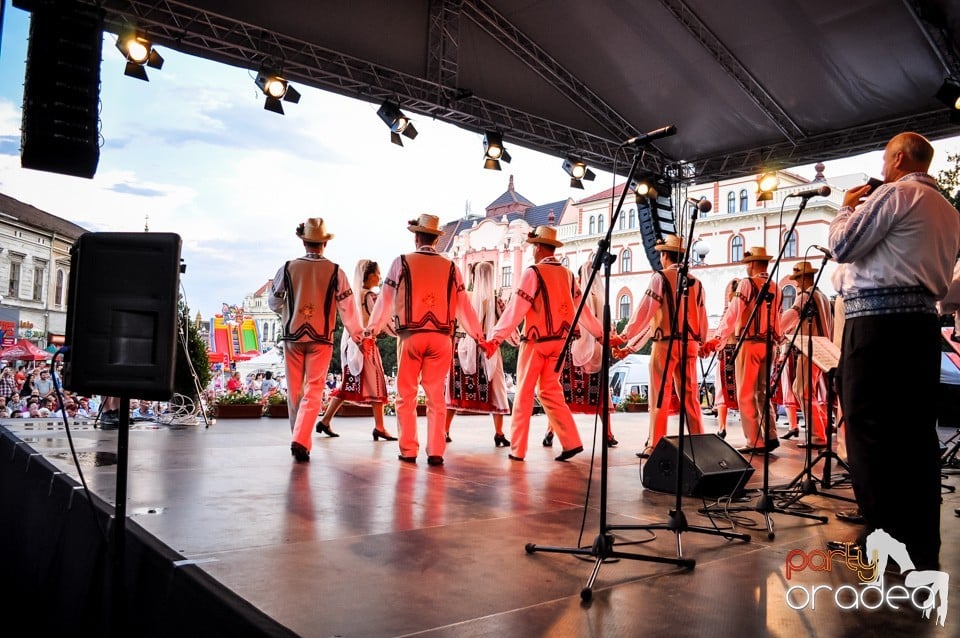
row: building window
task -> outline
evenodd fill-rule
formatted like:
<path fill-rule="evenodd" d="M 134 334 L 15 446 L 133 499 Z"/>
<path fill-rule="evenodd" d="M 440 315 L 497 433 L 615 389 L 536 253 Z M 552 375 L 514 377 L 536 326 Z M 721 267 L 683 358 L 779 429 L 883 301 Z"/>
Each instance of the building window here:
<path fill-rule="evenodd" d="M 506 266 L 502 268 L 502 280 L 501 287 L 512 287 L 512 266 Z"/>
<path fill-rule="evenodd" d="M 569 260 L 567 257 L 563 257 L 561 261 L 562 265 L 565 267 L 569 268 Z"/>
<path fill-rule="evenodd" d="M 629 211 L 629 228 L 632 229 L 636 227 L 637 213 L 636 209 L 631 208 Z"/>
<path fill-rule="evenodd" d="M 598 215 L 598 226 L 597 230 L 598 234 L 603 234 L 605 231 L 605 220 L 604 215 Z"/>
<path fill-rule="evenodd" d="M 792 285 L 785 285 L 782 290 L 782 310 L 784 311 L 790 309 L 795 303 L 797 293 L 796 288 Z"/>
<path fill-rule="evenodd" d="M 629 318 L 631 314 L 631 302 L 629 294 L 623 294 L 619 299 L 619 319 Z"/>
<path fill-rule="evenodd" d="M 59 305 L 63 305 L 64 291 L 64 272 L 62 269 L 58 269 L 57 273 L 55 293 L 55 304 L 59 306 Z"/>
<path fill-rule="evenodd" d="M 784 235 L 784 242 L 785 246 L 784 251 L 784 258 L 794 258 L 798 256 L 798 243 L 797 232 L 794 231 L 788 235 L 790 236 Z"/>
<path fill-rule="evenodd" d="M 727 213 L 732 213 L 736 212 L 736 196 L 734 192 L 730 191 L 727 196 Z"/>
<path fill-rule="evenodd" d="M 742 236 L 736 235 L 731 239 L 730 248 L 730 262 L 735 263 L 742 261 L 744 254 L 744 241 Z"/>
<path fill-rule="evenodd" d="M 8 295 L 15 298 L 19 296 L 21 269 L 21 263 L 18 261 L 12 261 L 10 264 L 8 291 Z"/>
<path fill-rule="evenodd" d="M 631 272 L 631 266 L 632 254 L 629 249 L 625 249 L 621 255 L 621 260 L 620 269 L 621 273 L 627 273 Z"/>
<path fill-rule="evenodd" d="M 742 189 L 739 194 L 739 210 L 742 212 L 748 210 L 748 192 L 746 189 Z"/>
<path fill-rule="evenodd" d="M 588 234 L 592 235 L 595 234 L 596 230 L 596 220 L 595 216 L 590 216 L 589 221 L 589 229 Z"/>
<path fill-rule="evenodd" d="M 619 230 L 625 230 L 626 226 L 626 222 L 627 216 L 621 213 L 619 217 Z M 633 209 L 628 209 L 627 214 L 629 215 L 633 215 Z"/>

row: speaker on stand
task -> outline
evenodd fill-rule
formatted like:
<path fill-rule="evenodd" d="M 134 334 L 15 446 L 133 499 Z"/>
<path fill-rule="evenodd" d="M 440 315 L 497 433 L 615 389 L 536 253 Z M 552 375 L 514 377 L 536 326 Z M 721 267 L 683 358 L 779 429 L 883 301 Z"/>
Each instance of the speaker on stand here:
<path fill-rule="evenodd" d="M 130 398 L 169 400 L 173 394 L 181 240 L 178 234 L 167 233 L 86 233 L 81 235 L 71 250 L 66 337 L 67 350 L 63 370 L 64 387 L 80 394 L 95 394 L 120 398 L 117 453 L 116 494 L 111 546 L 113 554 L 112 582 L 114 635 L 126 635 L 125 562 L 124 558 Z"/>

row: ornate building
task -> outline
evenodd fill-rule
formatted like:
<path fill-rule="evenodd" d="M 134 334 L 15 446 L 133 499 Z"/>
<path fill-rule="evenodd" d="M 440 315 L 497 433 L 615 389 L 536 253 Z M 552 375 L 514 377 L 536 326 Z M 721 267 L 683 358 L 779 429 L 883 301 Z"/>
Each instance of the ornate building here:
<path fill-rule="evenodd" d="M 244 297 L 242 307 L 244 315 L 254 321 L 257 327 L 261 352 L 267 352 L 276 344 L 281 328 L 279 316 L 269 309 L 268 302 L 272 280 L 268 280 L 260 288 Z"/>
<path fill-rule="evenodd" d="M 77 225 L 0 193 L 0 321 L 3 325 L 3 343 L 8 344 L 19 338 L 31 340 L 41 348 L 64 344 L 67 304 L 67 287 L 70 269 L 70 251 L 74 243 L 86 230 Z"/>
<path fill-rule="evenodd" d="M 610 252 L 615 258 L 611 268 L 610 299 L 613 322 L 631 315 L 652 274 L 640 230 L 646 210 L 629 194 L 620 215 L 613 221 L 613 212 L 623 188 L 623 184 L 577 201 L 568 200 L 537 206 L 516 192 L 512 175 L 506 192 L 486 207 L 486 216 L 468 216 L 446 224 L 439 249 L 457 262 L 469 282 L 474 263 L 490 261 L 499 275 L 500 296 L 508 299 L 521 271 L 532 259 L 525 240 L 530 229 L 543 224 L 556 226 L 564 246 L 556 251 L 559 258 L 575 272 L 584 264 L 592 262 L 598 244 L 613 223 Z M 794 264 L 806 258 L 819 266 L 823 255 L 811 246 L 827 244 L 828 225 L 840 208 L 844 190 L 866 182 L 868 176 L 859 174 L 828 180 L 823 175 L 824 166 L 818 163 L 813 182 L 787 171 L 779 171 L 780 185 L 770 201 L 757 201 L 756 177 L 678 187 L 673 194 L 673 203 L 706 198 L 713 208 L 694 222 L 695 239 L 691 256 L 691 272 L 702 281 L 707 292 L 707 309 L 714 323 L 723 310 L 723 289 L 730 279 L 743 276 L 742 253 L 752 246 L 765 246 L 768 252 L 776 256 L 784 245 L 784 258 L 776 278 L 783 290 L 785 303 L 792 303 L 795 291 L 788 277 Z M 792 195 L 820 182 L 832 186 L 829 197 L 810 197 L 792 233 L 787 234 L 803 200 Z M 692 203 L 673 211 L 680 232 L 688 236 Z M 834 293 L 829 279 L 835 265 L 828 261 L 819 285 L 829 296 Z"/>

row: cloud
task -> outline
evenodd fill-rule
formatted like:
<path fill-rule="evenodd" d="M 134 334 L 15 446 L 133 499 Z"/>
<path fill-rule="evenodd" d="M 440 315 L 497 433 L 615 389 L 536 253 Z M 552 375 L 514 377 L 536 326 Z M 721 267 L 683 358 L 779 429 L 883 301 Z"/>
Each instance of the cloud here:
<path fill-rule="evenodd" d="M 139 187 L 127 184 L 116 184 L 107 188 L 107 189 L 115 192 L 140 196 L 145 197 L 161 197 L 167 194 L 161 190 L 143 187 Z"/>

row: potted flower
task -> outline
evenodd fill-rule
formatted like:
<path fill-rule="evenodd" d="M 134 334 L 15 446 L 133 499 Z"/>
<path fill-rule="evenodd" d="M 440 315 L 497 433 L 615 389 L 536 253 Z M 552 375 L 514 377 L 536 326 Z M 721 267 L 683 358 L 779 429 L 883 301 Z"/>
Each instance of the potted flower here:
<path fill-rule="evenodd" d="M 618 409 L 619 411 L 630 412 L 647 412 L 649 407 L 647 395 L 638 393 L 630 393 L 619 402 Z"/>
<path fill-rule="evenodd" d="M 289 418 L 288 402 L 286 393 L 278 391 L 268 395 L 266 403 L 265 416 L 275 418 Z"/>
<path fill-rule="evenodd" d="M 254 395 L 239 391 L 222 394 L 217 398 L 215 406 L 215 415 L 220 418 L 259 418 L 263 412 L 263 406 L 259 398 Z"/>

